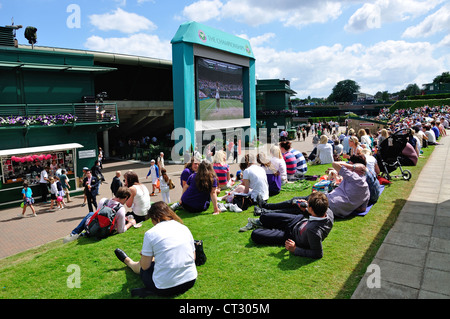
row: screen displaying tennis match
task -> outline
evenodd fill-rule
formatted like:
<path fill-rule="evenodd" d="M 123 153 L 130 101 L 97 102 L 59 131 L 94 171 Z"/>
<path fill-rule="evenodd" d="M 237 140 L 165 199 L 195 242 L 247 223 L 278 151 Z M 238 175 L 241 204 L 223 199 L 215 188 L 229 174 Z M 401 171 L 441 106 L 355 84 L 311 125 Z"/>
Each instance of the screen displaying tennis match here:
<path fill-rule="evenodd" d="M 243 91 L 243 67 L 232 64 L 201 57 L 196 57 L 196 78 L 197 120 L 206 121 L 215 121 L 235 119 L 242 119 L 244 116 Z"/>

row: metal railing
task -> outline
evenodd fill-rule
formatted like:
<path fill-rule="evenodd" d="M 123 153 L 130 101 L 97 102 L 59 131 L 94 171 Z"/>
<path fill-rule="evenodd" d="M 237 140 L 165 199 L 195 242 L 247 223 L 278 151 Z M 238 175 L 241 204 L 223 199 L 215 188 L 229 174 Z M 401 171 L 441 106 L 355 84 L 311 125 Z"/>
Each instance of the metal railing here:
<path fill-rule="evenodd" d="M 69 104 L 12 104 L 8 105 L 4 104 L 0 104 L 0 127 L 4 128 L 8 127 L 33 126 L 37 126 L 89 124 L 118 123 L 118 115 L 116 103 L 73 103 Z"/>

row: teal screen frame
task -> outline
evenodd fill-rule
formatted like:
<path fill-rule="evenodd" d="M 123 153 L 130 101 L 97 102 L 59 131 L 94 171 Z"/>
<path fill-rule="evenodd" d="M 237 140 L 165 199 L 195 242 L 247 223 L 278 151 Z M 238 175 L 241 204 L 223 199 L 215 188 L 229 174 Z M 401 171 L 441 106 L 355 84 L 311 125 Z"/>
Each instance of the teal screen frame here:
<path fill-rule="evenodd" d="M 175 143 L 182 143 L 183 151 L 194 149 L 196 145 L 196 135 L 213 128 L 207 124 L 215 124 L 205 122 L 205 128 L 198 127 L 200 123 L 196 117 L 197 99 L 196 88 L 196 67 L 195 63 L 196 57 L 202 57 L 237 65 L 243 66 L 243 104 L 244 108 L 242 121 L 234 120 L 234 127 L 241 127 L 250 131 L 249 139 L 253 140 L 256 136 L 256 83 L 255 60 L 249 41 L 233 35 L 196 22 L 186 22 L 180 26 L 172 41 L 173 102 L 174 106 L 174 132 L 184 132 L 183 136 L 178 133 L 173 136 Z M 227 127 L 214 127 L 218 130 L 227 129 Z"/>

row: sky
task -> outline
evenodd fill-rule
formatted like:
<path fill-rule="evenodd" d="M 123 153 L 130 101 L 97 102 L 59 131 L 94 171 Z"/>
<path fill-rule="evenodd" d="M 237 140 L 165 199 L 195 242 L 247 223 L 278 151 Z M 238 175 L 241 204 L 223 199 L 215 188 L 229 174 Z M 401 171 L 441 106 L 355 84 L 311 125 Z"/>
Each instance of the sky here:
<path fill-rule="evenodd" d="M 339 81 L 350 79 L 358 83 L 361 92 L 373 95 L 380 91 L 397 92 L 412 84 L 421 85 L 432 82 L 437 75 L 450 71 L 450 0 L 374 0 L 370 1 L 348 0 L 344 1 L 322 0 L 153 0 L 0 0 L 0 25 L 11 25 L 13 19 L 15 25 L 24 26 L 16 32 L 19 44 L 29 45 L 23 34 L 27 25 L 38 28 L 36 46 L 64 48 L 128 54 L 166 60 L 172 60 L 171 40 L 181 24 L 188 21 L 195 21 L 249 40 L 256 60 L 256 79 L 287 79 L 298 98 L 317 97 L 328 97 Z"/>

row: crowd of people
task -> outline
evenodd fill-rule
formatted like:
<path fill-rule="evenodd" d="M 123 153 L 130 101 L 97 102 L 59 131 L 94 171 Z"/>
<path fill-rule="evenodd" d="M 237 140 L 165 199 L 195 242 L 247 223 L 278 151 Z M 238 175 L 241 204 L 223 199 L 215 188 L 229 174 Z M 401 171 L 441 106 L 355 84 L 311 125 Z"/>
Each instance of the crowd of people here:
<path fill-rule="evenodd" d="M 121 181 L 122 173 L 117 171 L 110 185 L 112 198 L 101 198 L 97 206 L 98 185 L 103 181 L 98 161 L 91 170 L 86 168 L 83 184 L 89 212 L 65 240 L 73 240 L 85 233 L 94 214 L 106 206 L 116 211 L 114 230 L 120 234 L 150 218 L 154 226 L 145 232 L 139 261 L 133 261 L 120 247 L 115 250 L 117 258 L 140 276 L 147 292 L 167 296 L 181 293 L 194 286 L 197 276 L 195 239 L 175 211 L 183 209 L 186 213 L 198 213 L 207 211 L 211 206 L 214 216 L 229 211 L 237 212 L 253 208 L 256 218 L 248 218 L 247 224 L 238 231 L 252 231 L 251 238 L 256 244 L 284 246 L 293 255 L 317 259 L 323 257 L 323 242 L 332 230 L 335 218 L 345 219 L 354 214 L 363 212 L 378 201 L 381 191 L 381 171 L 377 157 L 380 145 L 397 130 L 407 130 L 408 143 L 418 159 L 423 149 L 429 145 L 439 145 L 438 139 L 445 135 L 449 125 L 448 106 L 436 108 L 427 107 L 397 111 L 391 114 L 382 109 L 379 118 L 388 121 L 388 127 L 375 132 L 362 129 L 357 131 L 348 127 L 341 133 L 337 124 L 311 125 L 315 148 L 309 155 L 293 148 L 289 139 L 271 145 L 266 152 L 247 153 L 239 160 L 239 171 L 231 172 L 226 151 L 216 150 L 211 162 L 198 155 L 192 156 L 181 171 L 179 185 L 182 189 L 180 198 L 172 204 L 167 194 L 162 201 L 151 204 L 151 196 L 159 188 L 161 193 L 168 192 L 172 182 L 164 166 L 164 153 L 160 154 L 157 161 L 151 161 L 148 176 L 152 182 L 152 194 L 133 171 L 127 171 Z M 268 200 L 280 193 L 283 185 L 307 178 L 309 165 L 332 164 L 325 179 L 333 182 L 333 189 L 326 191 L 313 191 L 307 196 L 296 196 L 281 203 Z M 24 212 L 28 205 L 35 214 L 28 186 L 24 185 Z M 43 169 L 46 173 L 50 168 Z"/>

